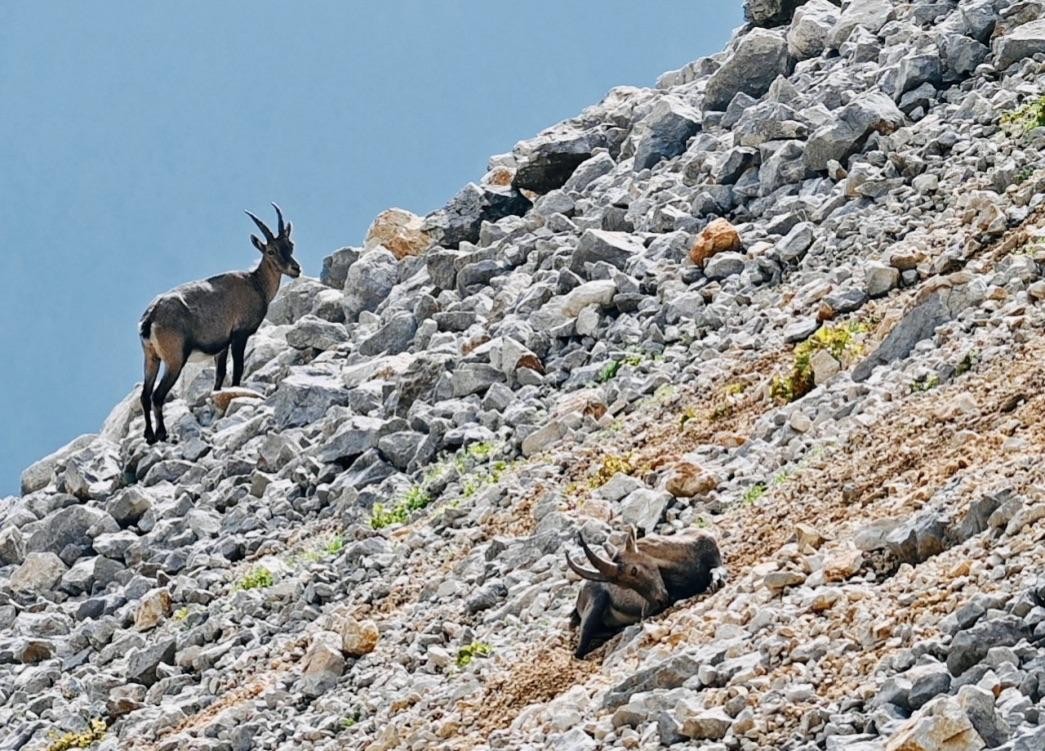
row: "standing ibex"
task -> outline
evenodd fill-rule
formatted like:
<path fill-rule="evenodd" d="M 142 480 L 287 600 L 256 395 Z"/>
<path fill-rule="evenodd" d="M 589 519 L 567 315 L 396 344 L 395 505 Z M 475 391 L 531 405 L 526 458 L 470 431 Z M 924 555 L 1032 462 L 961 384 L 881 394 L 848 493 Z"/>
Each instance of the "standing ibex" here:
<path fill-rule="evenodd" d="M 567 554 L 567 563 L 572 570 L 587 581 L 579 593 L 571 621 L 572 627 L 581 626 L 575 657 L 582 658 L 593 648 L 592 640 L 603 640 L 622 628 L 665 609 L 675 602 L 719 586 L 725 575 L 717 542 L 707 534 L 693 531 L 670 535 L 652 535 L 636 539 L 634 529 L 629 529 L 623 551 L 614 551 L 609 561 L 592 551 L 578 532 L 579 543 L 594 570 L 581 567 Z"/>
<path fill-rule="evenodd" d="M 143 314 L 139 329 L 144 355 L 144 381 L 141 398 L 145 419 L 145 438 L 150 444 L 167 438 L 162 412 L 165 399 L 190 355 L 195 352 L 213 355 L 216 367 L 215 391 L 220 389 L 225 379 L 227 356 L 231 348 L 233 363 L 232 385 L 238 386 L 242 377 L 246 344 L 249 338 L 261 325 L 270 303 L 278 291 L 282 274 L 295 278 L 301 275 L 301 268 L 293 257 L 292 224 L 284 222 L 280 208 L 273 203 L 278 219 L 278 233 L 274 235 L 264 223 L 250 212 L 246 212 L 265 236 L 265 242 L 253 234 L 250 239 L 263 256 L 256 269 L 249 272 L 230 272 L 180 286 L 156 298 Z M 162 362 L 166 365 L 164 375 L 154 393 L 153 388 Z M 150 415 L 150 405 L 154 411 L 156 422 L 155 433 Z"/>

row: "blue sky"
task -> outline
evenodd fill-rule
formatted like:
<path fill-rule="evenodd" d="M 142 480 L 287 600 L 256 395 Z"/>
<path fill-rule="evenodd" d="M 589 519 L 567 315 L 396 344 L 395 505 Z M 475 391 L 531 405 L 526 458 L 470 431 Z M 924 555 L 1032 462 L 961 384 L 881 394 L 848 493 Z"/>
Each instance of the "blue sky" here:
<path fill-rule="evenodd" d="M 269 201 L 279 202 L 295 227 L 297 253 L 308 275 L 318 276 L 322 258 L 338 247 L 360 244 L 371 219 L 386 207 L 400 206 L 422 214 L 439 207 L 467 182 L 483 175 L 488 157 L 597 101 L 615 84 L 652 85 L 659 73 L 720 49 L 741 20 L 741 0 L 460 1 L 308 2 L 64 2 L 39 0 L 0 7 L 0 205 L 7 262 L 0 278 L 0 495 L 17 492 L 20 469 L 81 433 L 96 431 L 114 404 L 140 380 L 141 356 L 135 325 L 149 299 L 181 282 L 255 264 L 246 207 L 269 218 Z"/>

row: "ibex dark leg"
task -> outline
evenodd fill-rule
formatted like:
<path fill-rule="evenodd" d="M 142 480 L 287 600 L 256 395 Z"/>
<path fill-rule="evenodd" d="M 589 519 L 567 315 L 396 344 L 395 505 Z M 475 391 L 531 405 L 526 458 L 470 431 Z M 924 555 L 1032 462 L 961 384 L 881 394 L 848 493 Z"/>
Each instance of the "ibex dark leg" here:
<path fill-rule="evenodd" d="M 588 609 L 581 616 L 581 625 L 578 644 L 574 656 L 578 659 L 582 658 L 594 648 L 592 643 L 595 639 L 604 630 L 603 617 L 610 604 L 609 595 L 605 592 L 599 592 L 592 600 Z"/>
<path fill-rule="evenodd" d="M 163 419 L 163 407 L 166 397 L 181 373 L 185 362 L 185 356 L 174 362 L 167 362 L 164 374 L 153 396 L 153 403 L 156 426 L 155 440 L 160 441 L 166 441 L 168 436 Z"/>
<path fill-rule="evenodd" d="M 244 360 L 246 344 L 249 337 L 246 335 L 234 334 L 231 343 L 231 347 L 233 363 L 233 369 L 232 386 L 237 388 L 240 384 L 244 368 Z"/>
<path fill-rule="evenodd" d="M 144 343 L 144 380 L 140 399 L 143 411 L 145 423 L 144 437 L 149 444 L 155 443 L 156 439 L 153 429 L 151 413 L 152 404 L 151 399 L 154 385 L 162 362 L 149 343 Z"/>
<path fill-rule="evenodd" d="M 226 374 L 227 362 L 227 358 L 229 347 L 227 346 L 214 357 L 216 370 L 214 391 L 221 390 Z"/>

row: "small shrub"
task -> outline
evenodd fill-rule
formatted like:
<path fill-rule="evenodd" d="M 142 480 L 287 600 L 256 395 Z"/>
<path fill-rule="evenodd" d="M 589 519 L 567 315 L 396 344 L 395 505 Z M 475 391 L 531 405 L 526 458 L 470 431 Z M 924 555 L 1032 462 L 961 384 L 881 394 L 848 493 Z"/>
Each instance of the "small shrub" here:
<path fill-rule="evenodd" d="M 605 383 L 613 379 L 617 374 L 623 362 L 619 360 L 615 360 L 608 363 L 600 370 L 596 376 L 596 382 L 601 383 Z"/>
<path fill-rule="evenodd" d="M 52 731 L 47 751 L 66 751 L 70 749 L 85 749 L 104 738 L 107 731 L 107 725 L 104 719 L 95 718 L 90 721 L 87 729 L 81 732 L 71 732 L 62 734 Z"/>
<path fill-rule="evenodd" d="M 456 663 L 459 668 L 466 668 L 476 657 L 486 657 L 493 653 L 492 647 L 486 643 L 480 642 L 475 642 L 461 648 L 458 653 Z"/>
<path fill-rule="evenodd" d="M 497 446 L 491 442 L 486 441 L 471 444 L 467 449 L 467 454 L 473 458 L 481 460 L 489 458 L 496 450 Z"/>
<path fill-rule="evenodd" d="M 812 390 L 814 385 L 811 359 L 817 351 L 826 350 L 843 365 L 861 354 L 862 348 L 859 339 L 869 330 L 866 323 L 854 322 L 831 327 L 822 327 L 807 339 L 796 346 L 794 352 L 794 361 L 789 375 L 773 377 L 770 386 L 770 395 L 776 401 L 786 403 L 796 400 Z"/>
<path fill-rule="evenodd" d="M 1039 127 L 1045 127 L 1045 95 L 1041 95 L 1013 111 L 1003 114 L 1001 118 L 1001 125 L 1011 133 L 1020 135 Z"/>
<path fill-rule="evenodd" d="M 642 363 L 644 358 L 642 354 L 632 354 L 624 357 L 622 363 L 634 367 L 636 367 Z"/>
<path fill-rule="evenodd" d="M 334 535 L 327 544 L 324 549 L 328 555 L 335 556 L 341 552 L 344 547 L 344 539 L 339 535 Z"/>
<path fill-rule="evenodd" d="M 588 483 L 589 489 L 594 490 L 605 484 L 614 476 L 619 473 L 628 474 L 632 474 L 635 470 L 630 457 L 619 455 L 608 455 L 603 457 L 602 463 L 593 476 L 589 478 Z"/>
<path fill-rule="evenodd" d="M 912 393 L 929 391 L 940 385 L 940 378 L 938 374 L 932 373 L 927 376 L 923 376 L 916 379 L 910 384 L 910 389 Z"/>
<path fill-rule="evenodd" d="M 697 419 L 699 415 L 698 411 L 693 407 L 687 407 L 680 416 L 680 423 L 679 428 L 682 429 L 689 421 Z"/>
<path fill-rule="evenodd" d="M 415 485 L 409 489 L 391 509 L 387 509 L 381 504 L 375 504 L 372 511 L 371 526 L 375 529 L 380 529 L 394 524 L 403 523 L 416 511 L 424 508 L 431 502 L 431 498 L 421 486 Z"/>
<path fill-rule="evenodd" d="M 748 387 L 748 384 L 743 382 L 733 382 L 725 386 L 723 390 L 726 396 L 736 396 L 745 392 Z"/>
<path fill-rule="evenodd" d="M 188 607 L 183 607 L 175 611 L 173 616 L 176 621 L 181 622 L 185 622 L 190 615 L 190 611 Z"/>
<path fill-rule="evenodd" d="M 355 726 L 361 720 L 361 712 L 357 710 L 351 714 L 341 718 L 339 724 L 342 730 L 348 730 Z"/>
<path fill-rule="evenodd" d="M 265 588 L 272 586 L 274 582 L 273 574 L 266 568 L 262 566 L 257 566 L 242 578 L 236 588 L 242 590 L 247 590 Z"/>
<path fill-rule="evenodd" d="M 963 357 L 956 367 L 956 374 L 960 376 L 970 371 L 975 368 L 979 361 L 979 352 L 975 350 L 971 350 L 963 356 Z"/>
<path fill-rule="evenodd" d="M 1035 173 L 1035 165 L 1027 165 L 1015 173 L 1013 180 L 1014 184 L 1019 185 L 1025 182 Z"/>
<path fill-rule="evenodd" d="M 768 489 L 764 483 L 759 483 L 749 488 L 744 494 L 742 498 L 744 503 L 747 505 L 753 505 L 759 501 Z"/>

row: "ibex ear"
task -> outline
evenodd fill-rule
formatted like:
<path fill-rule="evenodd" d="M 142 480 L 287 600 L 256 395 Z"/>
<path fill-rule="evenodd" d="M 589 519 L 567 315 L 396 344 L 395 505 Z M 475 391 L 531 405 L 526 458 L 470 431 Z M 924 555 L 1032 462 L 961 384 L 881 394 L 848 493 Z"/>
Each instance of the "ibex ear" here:
<path fill-rule="evenodd" d="M 287 222 L 285 226 L 285 229 L 284 236 L 288 238 L 290 237 L 292 229 L 292 224 L 291 222 Z"/>
<path fill-rule="evenodd" d="M 253 244 L 260 252 L 265 253 L 265 247 L 262 243 L 260 239 L 256 236 L 252 234 L 251 236 L 251 240 Z"/>
<path fill-rule="evenodd" d="M 627 552 L 632 553 L 637 552 L 635 531 L 634 527 L 629 527 L 625 540 L 625 548 Z"/>

